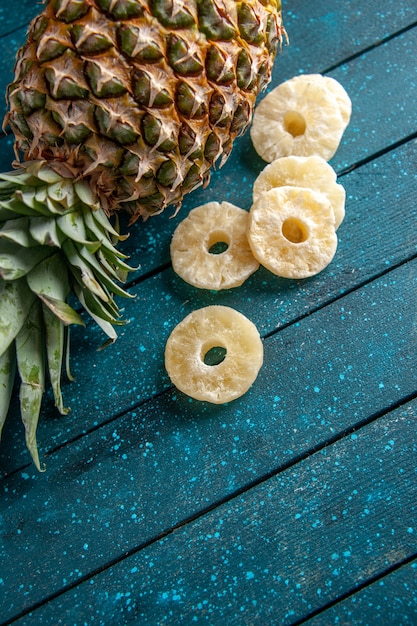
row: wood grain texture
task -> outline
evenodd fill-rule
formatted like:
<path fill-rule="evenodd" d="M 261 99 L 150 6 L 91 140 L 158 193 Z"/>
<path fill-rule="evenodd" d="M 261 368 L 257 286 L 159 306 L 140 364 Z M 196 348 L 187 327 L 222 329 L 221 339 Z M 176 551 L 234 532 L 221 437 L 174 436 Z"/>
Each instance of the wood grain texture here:
<path fill-rule="evenodd" d="M 213 511 L 124 560 L 34 612 L 29 616 L 39 624 L 54 624 L 59 619 L 105 624 L 190 624 L 195 622 L 213 624 L 291 624 L 367 579 L 385 570 L 395 562 L 417 551 L 417 492 L 414 457 L 417 450 L 416 404 L 405 407 L 349 435 L 263 483 L 219 506 Z M 402 623 L 401 612 L 397 612 L 398 623 Z"/>
<path fill-rule="evenodd" d="M 404 225 L 414 223 L 417 218 L 415 199 L 417 180 L 409 174 L 409 164 L 417 160 L 416 143 L 410 143 L 340 178 L 347 191 L 347 215 L 338 232 L 339 242 L 336 257 L 327 270 L 312 279 L 303 281 L 285 281 L 261 269 L 239 289 L 214 293 L 189 287 L 168 268 L 131 289 L 138 297 L 125 305 L 125 315 L 131 321 L 116 343 L 103 353 L 96 350 L 103 340 L 100 331 L 92 326 L 87 330 L 73 329 L 73 373 L 77 382 L 64 385 L 65 402 L 73 409 L 67 417 L 58 417 L 50 394 L 47 399 L 38 431 L 39 444 L 45 453 L 77 436 L 83 429 L 87 430 L 107 421 L 114 414 L 122 413 L 168 388 L 169 384 L 163 364 L 163 353 L 167 337 L 176 324 L 192 310 L 210 304 L 221 304 L 237 308 L 254 322 L 263 337 L 291 323 L 395 266 L 404 259 L 411 258 L 417 253 L 417 245 L 413 229 Z M 0 447 L 1 471 L 6 474 L 24 465 L 29 458 L 19 430 L 15 428 L 13 418 L 9 416 L 5 426 L 4 445 Z M 148 223 L 150 232 L 156 233 L 156 220 Z M 11 413 L 18 420 L 18 409 L 15 403 Z"/>
<path fill-rule="evenodd" d="M 23 28 L 26 28 L 32 18 L 36 16 L 42 8 L 42 4 L 37 0 L 20 0 L 18 5 L 11 0 L 2 0 L 0 8 L 0 38 L 4 39 L 6 37 L 10 34 L 18 31 Z"/>
<path fill-rule="evenodd" d="M 3 576 L 4 599 L 12 604 L 16 613 L 49 594 L 58 592 L 67 585 L 148 542 L 224 499 L 275 472 L 382 412 L 402 402 L 415 391 L 416 348 L 415 313 L 417 306 L 417 260 L 405 265 L 265 341 L 265 365 L 257 382 L 245 398 L 223 407 L 200 404 L 172 391 L 57 451 L 48 464 L 48 472 L 42 477 L 30 468 L 5 481 L 0 513 L 4 521 L 3 562 L 23 563 L 26 559 L 34 564 L 29 582 L 24 569 L 14 568 Z M 13 590 L 21 585 L 25 593 L 17 598 Z M 360 465 L 359 460 L 351 469 L 355 475 Z M 38 562 L 40 540 L 42 544 L 42 560 Z M 415 460 L 404 452 L 408 464 Z"/>
<path fill-rule="evenodd" d="M 368 585 L 356 593 L 352 593 L 348 598 L 321 612 L 316 616 L 305 622 L 307 626 L 349 626 L 353 624 L 382 624 L 386 626 L 394 626 L 399 624 L 406 626 L 414 626 L 417 621 L 417 561 L 414 560 Z M 410 527 L 408 532 L 413 533 L 415 529 Z"/>
<path fill-rule="evenodd" d="M 287 78 L 299 73 L 318 72 L 322 73 L 369 48 L 373 48 L 386 39 L 416 23 L 417 19 L 414 2 L 407 0 L 398 2 L 394 5 L 387 0 L 361 2 L 357 0 L 336 5 L 332 0 L 322 0 L 312 3 L 307 7 L 303 0 L 283 1 L 283 8 L 286 26 L 291 46 L 283 48 L 284 63 L 275 67 L 275 73 L 281 81 L 283 75 Z"/>
<path fill-rule="evenodd" d="M 278 58 L 271 87 L 299 72 L 328 72 L 345 86 L 353 101 L 353 117 L 332 163 L 347 191 L 346 219 L 338 231 L 339 243 L 335 260 L 323 273 L 306 281 L 284 281 L 261 269 L 239 289 L 216 293 L 193 289 L 175 276 L 170 265 L 169 244 L 175 225 L 195 206 L 209 200 L 228 200 L 249 210 L 253 182 L 264 164 L 255 153 L 247 135 L 237 141 L 231 160 L 213 176 L 209 188 L 188 196 L 179 215 L 171 220 L 169 212 L 134 227 L 124 249 L 140 267 L 129 284 L 137 299 L 126 303 L 125 314 L 130 322 L 114 346 L 97 354 L 103 335 L 91 325 L 73 330 L 73 384 L 64 384 L 65 399 L 73 413 L 59 418 L 48 393 L 39 429 L 39 445 L 47 463 L 47 474 L 36 474 L 24 445 L 15 398 L 0 445 L 0 620 L 1 624 L 193 624 L 312 624 L 412 624 L 416 623 L 415 566 L 417 555 L 416 467 L 417 367 L 417 241 L 416 66 L 417 22 L 415 0 L 336 3 L 293 0 L 284 8 L 291 43 Z M 264 339 L 265 363 L 252 389 L 240 400 L 221 407 L 192 401 L 171 387 L 162 362 L 165 342 L 173 327 L 191 310 L 210 304 L 224 304 L 240 310 L 256 324 Z M 19 7 L 5 0 L 0 8 L 0 89 L 9 81 L 15 51 L 23 42 L 27 23 L 40 7 L 32 0 L 21 0 Z M 0 139 L 0 168 L 9 170 L 13 155 L 10 137 Z"/>

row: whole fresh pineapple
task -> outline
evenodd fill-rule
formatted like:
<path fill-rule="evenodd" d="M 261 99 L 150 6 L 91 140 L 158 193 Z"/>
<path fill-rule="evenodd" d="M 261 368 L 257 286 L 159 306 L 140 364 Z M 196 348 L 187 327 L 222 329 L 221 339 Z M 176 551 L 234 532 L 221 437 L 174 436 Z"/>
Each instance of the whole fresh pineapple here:
<path fill-rule="evenodd" d="M 30 25 L 27 41 L 18 54 L 14 81 L 8 88 L 9 111 L 6 120 L 15 135 L 16 171 L 0 176 L 0 398 L 0 432 L 8 411 L 16 362 L 21 379 L 20 398 L 27 443 L 38 468 L 36 429 L 44 387 L 46 359 L 58 409 L 65 413 L 60 390 L 61 368 L 67 354 L 68 325 L 83 320 L 66 302 L 72 291 L 112 341 L 117 337 L 113 326 L 122 322 L 113 295 L 128 295 L 120 286 L 130 268 L 116 246 L 121 237 L 108 218 L 122 208 L 133 220 L 158 213 L 171 204 L 178 208 L 184 195 L 209 181 L 211 167 L 225 163 L 236 137 L 249 127 L 257 95 L 269 82 L 274 58 L 283 36 L 280 0 L 48 0 L 41 14 Z"/>

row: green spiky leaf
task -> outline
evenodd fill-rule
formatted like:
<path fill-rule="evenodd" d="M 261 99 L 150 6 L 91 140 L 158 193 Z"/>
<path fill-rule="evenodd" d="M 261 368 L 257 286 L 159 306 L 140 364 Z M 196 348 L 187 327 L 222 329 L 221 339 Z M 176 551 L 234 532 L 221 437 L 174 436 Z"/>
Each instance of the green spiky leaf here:
<path fill-rule="evenodd" d="M 55 404 L 61 414 L 66 415 L 71 410 L 64 406 L 61 387 L 62 368 L 65 357 L 65 339 L 66 331 L 64 323 L 58 318 L 50 308 L 43 306 L 43 316 L 45 325 L 46 337 L 46 353 L 48 365 L 48 369 L 55 400 Z"/>
<path fill-rule="evenodd" d="M 28 315 L 35 298 L 24 279 L 10 282 L 5 282 L 0 279 L 0 355 L 4 353 L 13 341 L 23 325 Z"/>
<path fill-rule="evenodd" d="M 80 181 L 74 182 L 60 176 L 44 163 L 28 163 L 25 170 L 0 176 L 0 434 L 7 412 L 15 377 L 15 361 L 21 381 L 19 396 L 22 420 L 25 428 L 27 446 L 37 468 L 41 469 L 36 440 L 36 434 L 47 370 L 58 410 L 65 415 L 68 411 L 63 402 L 61 386 L 62 371 L 65 367 L 68 378 L 72 380 L 69 359 L 70 350 L 69 341 L 71 324 L 85 325 L 83 318 L 67 301 L 72 292 L 77 297 L 80 304 L 103 331 L 108 338 L 104 345 L 115 342 L 117 335 L 114 327 L 124 324 L 114 296 L 133 297 L 119 285 L 131 270 L 125 261 L 127 257 L 117 249 L 117 243 L 123 239 L 100 207 L 89 186 Z"/>
<path fill-rule="evenodd" d="M 75 291 L 80 301 L 91 316 L 105 333 L 113 344 L 117 339 L 117 334 L 114 328 L 114 324 L 116 323 L 114 319 L 110 322 L 105 319 L 102 312 L 99 308 L 90 308 L 86 301 L 84 293 L 81 287 L 78 284 L 75 288 Z M 87 291 L 88 295 L 92 296 L 91 292 Z M 97 301 L 95 299 L 95 304 Z"/>
<path fill-rule="evenodd" d="M 0 238 L 26 248 L 31 248 L 37 246 L 38 242 L 32 237 L 29 227 L 30 222 L 28 217 L 19 217 L 17 218 L 7 220 L 4 225 L 0 230 Z"/>
<path fill-rule="evenodd" d="M 84 321 L 78 313 L 65 302 L 71 290 L 67 267 L 62 253 L 59 252 L 39 263 L 27 276 L 27 282 L 30 288 L 42 301 L 59 320 L 65 325 L 74 324 L 85 325 Z"/>
<path fill-rule="evenodd" d="M 70 240 L 66 240 L 63 245 L 63 249 L 67 258 L 68 258 L 71 268 L 79 270 L 75 275 L 76 280 L 80 276 L 81 280 L 85 287 L 95 294 L 104 301 L 108 301 L 109 297 L 105 290 L 95 276 L 89 265 L 81 256 L 74 243 Z"/>
<path fill-rule="evenodd" d="M 13 242 L 3 241 L 0 247 L 0 277 L 7 281 L 14 281 L 24 276 L 33 269 L 36 265 L 47 257 L 51 255 L 52 251 L 49 247 L 24 248 L 16 246 Z"/>
<path fill-rule="evenodd" d="M 14 384 L 16 364 L 14 345 L 10 345 L 0 356 L 0 440 L 1 438 L 2 430 L 6 419 Z"/>
<path fill-rule="evenodd" d="M 21 415 L 25 430 L 26 443 L 37 469 L 42 471 L 40 463 L 36 437 L 36 432 L 40 413 L 42 398 L 45 386 L 45 371 L 43 337 L 42 310 L 40 302 L 36 299 L 25 322 L 16 337 L 16 352 L 17 364 L 21 381 L 19 396 Z"/>
<path fill-rule="evenodd" d="M 66 237 L 57 229 L 57 223 L 55 218 L 39 216 L 39 217 L 30 218 L 29 223 L 29 229 L 32 237 L 39 245 L 44 246 L 56 247 L 60 248 Z"/>
<path fill-rule="evenodd" d="M 88 206 L 96 210 L 100 208 L 89 184 L 85 181 L 78 181 L 74 183 L 74 188 L 76 193 L 78 197 L 84 205 Z"/>

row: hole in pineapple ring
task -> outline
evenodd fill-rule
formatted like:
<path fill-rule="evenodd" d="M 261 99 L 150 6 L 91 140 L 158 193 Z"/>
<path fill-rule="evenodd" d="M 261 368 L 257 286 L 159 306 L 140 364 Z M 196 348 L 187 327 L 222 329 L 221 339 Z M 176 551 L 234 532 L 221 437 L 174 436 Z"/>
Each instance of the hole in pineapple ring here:
<path fill-rule="evenodd" d="M 304 117 L 299 113 L 295 111 L 289 111 L 285 113 L 283 120 L 284 130 L 294 137 L 296 137 L 304 134 L 306 130 L 306 123 Z"/>
<path fill-rule="evenodd" d="M 225 360 L 227 352 L 226 348 L 217 345 L 207 348 L 203 349 L 203 361 L 205 365 L 212 366 L 216 366 L 221 364 Z"/>
<path fill-rule="evenodd" d="M 228 234 L 223 231 L 215 231 L 210 233 L 207 245 L 208 253 L 217 255 L 224 253 L 228 249 L 230 244 L 230 240 Z"/>
<path fill-rule="evenodd" d="M 282 227 L 282 233 L 285 238 L 292 243 L 296 244 L 305 242 L 308 239 L 309 233 L 307 225 L 300 220 L 299 218 L 295 217 L 289 217 L 283 222 Z"/>

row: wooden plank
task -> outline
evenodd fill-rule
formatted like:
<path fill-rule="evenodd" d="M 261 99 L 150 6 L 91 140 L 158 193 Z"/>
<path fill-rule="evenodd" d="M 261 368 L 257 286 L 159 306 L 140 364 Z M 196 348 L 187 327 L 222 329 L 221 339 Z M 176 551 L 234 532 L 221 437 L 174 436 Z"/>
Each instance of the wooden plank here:
<path fill-rule="evenodd" d="M 349 597 L 305 622 L 306 626 L 328 626 L 346 624 L 381 624 L 385 626 L 399 624 L 403 626 L 414 626 L 417 622 L 417 561 L 416 560 L 399 568 Z"/>
<path fill-rule="evenodd" d="M 283 49 L 283 63 L 275 67 L 274 79 L 282 80 L 282 76 L 289 77 L 297 73 L 324 72 L 331 67 L 345 61 L 346 58 L 361 52 L 366 48 L 376 45 L 384 39 L 416 22 L 416 8 L 413 0 L 407 0 L 393 5 L 387 0 L 368 0 L 364 2 L 355 1 L 336 5 L 332 0 L 324 0 L 306 5 L 302 0 L 291 0 L 291 2 L 283 2 L 285 24 L 290 40 L 290 46 Z"/>
<path fill-rule="evenodd" d="M 40 12 L 41 8 L 41 3 L 36 0 L 19 0 L 19 5 L 13 0 L 3 0 L 0 7 L 0 39 L 23 28 L 24 30 L 26 28 L 32 18 Z M 17 37 L 18 41 L 22 39 L 22 35 L 18 32 Z"/>
<path fill-rule="evenodd" d="M 0 516 L 3 521 L 1 561 L 15 565 L 3 573 L 3 602 L 8 608 L 7 619 L 54 593 L 58 593 L 82 577 L 133 550 L 209 507 L 305 456 L 351 429 L 417 393 L 416 376 L 417 359 L 415 321 L 417 302 L 417 263 L 416 259 L 271 337 L 265 341 L 265 364 L 255 385 L 245 397 L 225 406 L 209 405 L 192 401 L 176 392 L 167 393 L 58 450 L 47 460 L 48 472 L 41 476 L 31 467 L 3 481 L 4 492 L 0 504 Z M 405 462 L 414 463 L 405 447 L 403 451 Z M 356 467 L 361 468 L 362 459 L 356 458 Z M 32 563 L 30 573 L 22 564 Z M 412 442 L 414 434 L 409 432 L 407 442 Z"/>
<path fill-rule="evenodd" d="M 255 323 L 263 336 L 286 325 L 399 263 L 417 252 L 413 229 L 403 225 L 416 223 L 417 215 L 415 199 L 417 182 L 409 167 L 417 159 L 417 145 L 412 142 L 343 177 L 342 181 L 347 191 L 347 216 L 339 231 L 339 246 L 335 259 L 326 271 L 308 281 L 286 281 L 261 270 L 239 289 L 213 293 L 189 287 L 169 269 L 133 288 L 138 299 L 126 303 L 126 317 L 132 320 L 122 333 L 118 341 L 104 352 L 97 353 L 96 349 L 104 339 L 97 328 L 73 329 L 73 371 L 77 382 L 64 385 L 65 402 L 74 410 L 67 417 L 57 417 L 50 394 L 44 405 L 43 415 L 39 427 L 39 442 L 42 450 L 46 451 L 95 426 L 162 391 L 168 386 L 163 363 L 163 353 L 166 339 L 176 324 L 191 310 L 213 303 L 228 305 L 242 311 Z M 6 423 L 0 451 L 0 469 L 4 474 L 23 466 L 29 460 L 21 432 L 16 426 L 19 420 L 16 401 Z M 157 236 L 157 222 L 149 223 L 150 237 Z M 402 219 L 398 219 L 400 197 Z"/>
<path fill-rule="evenodd" d="M 181 526 L 157 542 L 144 548 L 30 613 L 30 619 L 43 624 L 53 624 L 67 614 L 75 622 L 162 624 L 190 624 L 195 621 L 213 624 L 240 624 L 267 623 L 294 624 L 371 577 L 381 574 L 390 566 L 417 552 L 417 520 L 415 468 L 417 437 L 415 426 L 417 407 L 416 402 L 397 410 L 314 454 L 185 526 Z M 401 606 L 398 604 L 397 623 L 403 624 Z"/>

